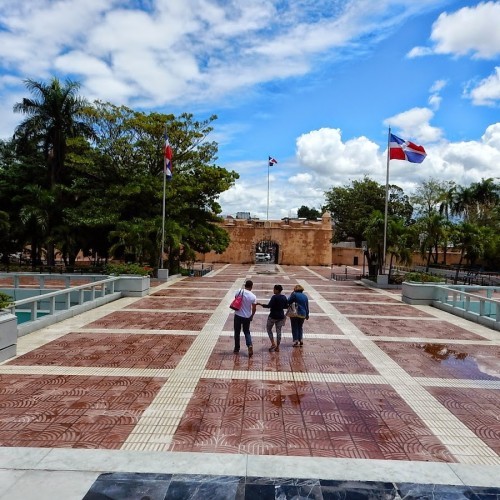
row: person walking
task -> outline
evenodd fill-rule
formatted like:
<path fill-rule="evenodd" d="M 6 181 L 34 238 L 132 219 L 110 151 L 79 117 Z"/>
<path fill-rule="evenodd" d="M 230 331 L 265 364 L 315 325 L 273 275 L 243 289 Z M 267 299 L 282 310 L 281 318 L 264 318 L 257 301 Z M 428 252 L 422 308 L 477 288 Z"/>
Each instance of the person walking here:
<path fill-rule="evenodd" d="M 290 317 L 291 328 L 293 340 L 293 347 L 303 346 L 303 327 L 304 321 L 309 319 L 309 311 L 308 298 L 304 292 L 304 289 L 300 284 L 295 285 L 294 290 L 288 299 L 288 306 L 296 302 L 298 315 L 295 317 Z"/>
<path fill-rule="evenodd" d="M 273 288 L 273 295 L 267 304 L 257 302 L 257 305 L 270 309 L 266 324 L 266 329 L 271 343 L 270 352 L 279 352 L 279 347 L 281 342 L 282 328 L 285 323 L 286 317 L 283 310 L 288 308 L 288 301 L 286 296 L 281 293 L 283 289 L 282 285 L 276 284 Z M 275 326 L 276 332 L 276 343 L 273 334 L 273 326 Z"/>
<path fill-rule="evenodd" d="M 252 293 L 253 283 L 251 280 L 246 280 L 244 286 L 242 304 L 239 310 L 235 311 L 234 316 L 234 349 L 233 353 L 236 354 L 240 352 L 240 334 L 242 329 L 245 336 L 245 339 L 248 350 L 248 356 L 253 357 L 253 348 L 250 330 L 250 324 L 254 316 L 256 310 L 257 300 L 256 296 Z M 235 298 L 242 291 L 238 290 L 235 294 Z"/>

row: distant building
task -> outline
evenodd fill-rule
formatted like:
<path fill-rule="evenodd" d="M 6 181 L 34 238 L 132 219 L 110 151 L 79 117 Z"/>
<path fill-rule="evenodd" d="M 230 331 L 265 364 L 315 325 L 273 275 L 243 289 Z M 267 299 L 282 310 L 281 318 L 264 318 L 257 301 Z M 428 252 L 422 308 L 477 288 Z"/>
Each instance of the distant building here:
<path fill-rule="evenodd" d="M 236 215 L 236 219 L 250 219 L 251 217 L 250 212 L 237 212 Z"/>

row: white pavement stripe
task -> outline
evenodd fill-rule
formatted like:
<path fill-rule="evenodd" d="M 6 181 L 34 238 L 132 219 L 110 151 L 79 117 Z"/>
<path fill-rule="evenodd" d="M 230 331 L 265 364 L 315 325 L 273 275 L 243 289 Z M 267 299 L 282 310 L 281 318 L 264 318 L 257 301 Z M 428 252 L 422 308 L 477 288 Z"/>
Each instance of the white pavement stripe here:
<path fill-rule="evenodd" d="M 459 462 L 471 464 L 478 463 L 500 464 L 500 457 L 424 388 L 419 383 L 417 379 L 411 376 L 369 338 L 368 338 L 330 303 L 324 299 L 307 281 L 302 280 L 301 284 L 324 311 L 331 315 L 335 323 L 394 389 L 427 426 L 441 441 Z M 458 436 L 469 439 L 473 445 L 470 449 L 465 450 L 455 445 L 453 439 Z M 448 429 L 452 426 L 455 430 L 452 436 L 441 435 L 439 424 L 444 424 Z"/>
<path fill-rule="evenodd" d="M 228 306 L 235 289 L 239 286 L 241 281 L 238 277 L 235 283 L 228 291 L 201 331 L 160 390 L 123 445 L 121 450 L 137 449 L 153 451 L 158 450 L 167 450 L 172 441 L 175 432 L 198 383 L 204 372 L 204 368 L 217 342 L 228 315 Z M 159 422 L 154 428 L 155 432 L 151 432 L 149 421 L 150 416 L 159 417 Z M 169 416 L 160 417 L 165 414 Z"/>

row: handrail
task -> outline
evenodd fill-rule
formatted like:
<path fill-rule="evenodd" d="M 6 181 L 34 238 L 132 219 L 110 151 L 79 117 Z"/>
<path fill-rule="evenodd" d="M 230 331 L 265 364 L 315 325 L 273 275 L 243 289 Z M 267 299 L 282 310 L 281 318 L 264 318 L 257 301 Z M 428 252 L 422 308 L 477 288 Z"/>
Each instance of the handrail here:
<path fill-rule="evenodd" d="M 465 291 L 466 288 L 473 289 L 478 287 L 462 285 L 453 287 L 444 285 L 440 285 L 434 299 L 452 308 L 462 310 L 467 313 L 476 315 L 482 318 L 486 318 L 500 324 L 500 300 L 491 297 L 491 292 L 500 291 L 500 287 L 479 287 L 483 290 L 487 291 L 487 297 Z M 478 308 L 473 305 L 478 303 Z M 458 305 L 463 302 L 463 305 Z"/>
<path fill-rule="evenodd" d="M 77 306 L 96 299 L 96 293 L 98 288 L 100 288 L 100 296 L 103 297 L 107 294 L 114 294 L 114 283 L 121 278 L 117 276 L 115 277 L 109 277 L 105 279 L 73 287 L 46 293 L 15 301 L 12 305 L 8 307 L 12 314 L 21 306 L 28 304 L 30 305 L 31 317 L 32 321 L 37 319 L 39 307 L 39 302 L 49 300 L 49 314 L 54 314 L 56 307 L 56 297 L 65 296 L 65 306 L 62 310 L 67 310 L 75 306 L 71 306 L 71 294 L 79 292 Z M 85 301 L 85 291 L 90 289 L 91 297 Z M 109 288 L 106 286 L 110 284 Z"/>

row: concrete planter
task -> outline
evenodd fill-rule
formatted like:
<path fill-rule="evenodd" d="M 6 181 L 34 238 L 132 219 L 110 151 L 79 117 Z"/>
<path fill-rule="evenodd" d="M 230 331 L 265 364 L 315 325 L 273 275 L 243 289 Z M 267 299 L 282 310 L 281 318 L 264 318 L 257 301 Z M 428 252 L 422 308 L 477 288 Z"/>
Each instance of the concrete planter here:
<path fill-rule="evenodd" d="M 435 300 L 438 286 L 446 283 L 436 282 L 429 283 L 415 282 L 402 282 L 402 298 L 403 302 L 414 305 L 430 305 Z"/>
<path fill-rule="evenodd" d="M 17 345 L 17 317 L 6 310 L 0 310 L 0 361 L 4 361 L 16 355 Z"/>
<path fill-rule="evenodd" d="M 126 275 L 119 275 L 120 280 L 115 283 L 115 291 L 121 291 L 123 296 L 141 297 L 146 295 L 149 293 L 150 285 L 150 276 Z"/>

